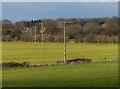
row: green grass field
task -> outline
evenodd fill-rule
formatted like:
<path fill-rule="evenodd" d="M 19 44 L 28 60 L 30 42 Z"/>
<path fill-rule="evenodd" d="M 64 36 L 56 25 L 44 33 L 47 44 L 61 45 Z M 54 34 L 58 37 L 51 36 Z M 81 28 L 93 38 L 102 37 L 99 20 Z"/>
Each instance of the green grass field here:
<path fill-rule="evenodd" d="M 3 87 L 117 87 L 118 85 L 118 63 L 116 62 L 99 62 L 95 63 L 88 63 L 82 64 L 66 65 L 52 66 L 40 67 L 22 68 L 11 68 L 3 69 Z"/>
<path fill-rule="evenodd" d="M 35 47 L 33 42 L 3 42 L 3 60 L 1 61 L 6 62 L 14 61 L 18 62 L 22 62 L 26 61 L 34 64 L 41 63 L 49 63 L 58 61 L 63 60 L 63 43 L 45 43 L 44 48 L 44 52 L 42 49 L 42 45 L 41 43 L 37 43 L 37 46 Z M 100 61 L 106 59 L 104 58 L 113 59 L 118 59 L 118 45 L 116 44 L 101 44 L 93 43 L 95 44 L 89 43 L 67 43 L 67 59 L 80 58 L 91 58 L 92 60 L 96 60 Z"/>
<path fill-rule="evenodd" d="M 93 60 L 99 61 L 100 62 L 88 63 L 81 64 L 65 65 L 46 66 L 40 67 L 18 68 L 7 68 L 3 69 L 3 87 L 68 87 L 117 87 L 118 85 L 118 62 L 116 61 L 108 62 L 104 62 L 102 61 L 106 58 L 111 59 L 118 59 L 118 45 L 116 44 L 106 44 L 78 43 L 67 43 L 67 61 L 68 59 L 79 58 L 90 58 Z M 45 43 L 45 49 L 43 52 L 41 43 L 37 43 L 37 47 L 34 47 L 34 43 L 30 42 L 3 42 L 3 62 L 9 62 L 13 61 L 18 62 L 22 62 L 26 61 L 34 64 L 45 63 L 50 63 L 58 61 L 63 60 L 63 43 Z"/>

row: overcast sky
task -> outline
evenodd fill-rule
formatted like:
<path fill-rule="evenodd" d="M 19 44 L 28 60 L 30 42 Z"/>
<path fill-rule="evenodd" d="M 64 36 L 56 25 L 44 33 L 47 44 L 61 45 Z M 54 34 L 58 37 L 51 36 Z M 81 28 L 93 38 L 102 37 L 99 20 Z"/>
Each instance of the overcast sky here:
<path fill-rule="evenodd" d="M 46 19 L 48 18 L 52 19 L 61 18 L 84 18 L 101 17 L 107 17 L 118 16 L 118 3 L 116 2 L 3 2 L 2 5 L 2 19 L 8 19 L 13 21 L 13 22 L 17 21 L 24 20 Z"/>

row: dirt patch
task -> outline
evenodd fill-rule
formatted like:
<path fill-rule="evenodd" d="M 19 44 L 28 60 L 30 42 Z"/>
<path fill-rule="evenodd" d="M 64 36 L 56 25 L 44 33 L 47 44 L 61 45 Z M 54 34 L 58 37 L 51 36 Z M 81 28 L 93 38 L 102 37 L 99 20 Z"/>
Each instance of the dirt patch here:
<path fill-rule="evenodd" d="M 77 64 L 89 62 L 92 62 L 91 59 L 82 59 L 76 58 L 78 59 L 66 60 L 65 62 L 63 61 L 58 61 L 52 64 L 31 64 L 28 62 L 19 63 L 15 62 L 3 63 L 2 64 L 2 68 L 6 68 L 19 67 L 36 67 L 45 66 L 49 66 L 61 64 Z"/>
<path fill-rule="evenodd" d="M 92 62 L 92 60 L 90 59 L 84 59 L 76 58 L 78 59 L 66 60 L 65 62 L 63 61 L 57 61 L 56 64 L 80 64 L 81 63 Z"/>
<path fill-rule="evenodd" d="M 29 67 L 31 65 L 27 62 L 20 63 L 14 62 L 11 62 L 7 63 L 2 63 L 2 68 L 6 68 L 17 67 Z"/>
<path fill-rule="evenodd" d="M 19 63 L 15 62 L 10 62 L 8 63 L 2 63 L 2 68 L 7 68 L 20 67 L 33 67 L 46 66 L 50 66 L 52 64 L 31 64 L 28 62 Z"/>

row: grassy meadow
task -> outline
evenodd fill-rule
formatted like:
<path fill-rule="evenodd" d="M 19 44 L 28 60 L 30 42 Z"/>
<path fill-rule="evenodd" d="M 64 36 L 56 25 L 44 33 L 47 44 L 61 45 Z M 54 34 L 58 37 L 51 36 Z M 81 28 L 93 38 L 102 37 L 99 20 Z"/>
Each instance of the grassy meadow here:
<path fill-rule="evenodd" d="M 118 63 L 116 62 L 99 62 L 95 63 L 87 63 L 83 64 L 65 65 L 51 66 L 39 67 L 21 68 L 9 68 L 3 69 L 3 87 L 117 87 L 118 85 Z"/>
<path fill-rule="evenodd" d="M 2 54 L 3 62 L 9 62 L 13 61 L 18 62 L 25 62 L 23 61 L 29 62 L 34 64 L 45 63 L 49 63 L 63 60 L 63 43 L 44 43 L 44 52 L 42 49 L 42 43 L 37 43 L 37 45 L 35 48 L 34 43 L 35 42 L 3 42 L 3 50 Z M 67 43 L 67 60 L 75 58 L 91 58 L 93 60 L 101 61 L 105 59 L 105 58 L 112 59 L 118 59 L 118 45 L 116 44 L 108 44 L 88 43 Z"/>
<path fill-rule="evenodd" d="M 106 58 L 111 59 L 118 59 L 118 45 L 116 44 L 112 44 L 84 43 L 67 43 L 67 61 L 68 59 L 79 58 L 90 58 L 93 60 L 100 61 L 98 62 L 88 63 L 78 64 L 64 65 L 44 66 L 40 67 L 18 68 L 4 68 L 2 72 L 3 74 L 2 79 L 3 77 L 3 87 L 117 87 L 118 85 L 118 61 L 104 62 L 102 61 Z M 36 47 L 35 48 L 34 43 L 30 42 L 3 42 L 3 53 L 2 51 L 3 58 L 2 62 L 9 62 L 13 61 L 18 62 L 25 62 L 23 61 L 29 62 L 33 64 L 46 63 L 50 63 L 58 61 L 63 60 L 63 43 L 45 43 L 44 46 L 44 52 L 42 49 L 42 43 L 37 43 Z"/>

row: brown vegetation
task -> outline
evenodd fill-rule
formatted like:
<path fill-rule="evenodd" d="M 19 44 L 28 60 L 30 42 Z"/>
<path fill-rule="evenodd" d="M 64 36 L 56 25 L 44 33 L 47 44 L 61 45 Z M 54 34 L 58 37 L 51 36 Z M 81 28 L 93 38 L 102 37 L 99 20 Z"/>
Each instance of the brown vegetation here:
<path fill-rule="evenodd" d="M 41 26 L 41 21 L 43 24 L 44 28 L 46 28 L 45 32 L 44 33 L 44 41 L 49 42 L 63 42 L 63 21 L 70 22 L 72 23 L 66 24 L 66 37 L 67 41 L 71 40 L 72 39 L 76 42 L 81 42 L 98 43 L 118 43 L 118 37 L 117 39 L 118 33 L 118 18 L 116 17 L 112 17 L 114 18 L 100 18 L 84 19 L 74 18 L 68 19 L 60 18 L 56 20 L 48 19 L 38 20 L 34 22 L 33 20 L 31 21 L 21 21 L 13 23 L 9 20 L 2 20 L 2 40 L 5 41 L 28 41 L 32 42 L 34 41 L 35 33 L 35 26 L 37 26 L 37 42 L 40 42 L 41 40 L 41 32 L 40 34 Z M 24 23 L 27 22 L 28 24 Z"/>

